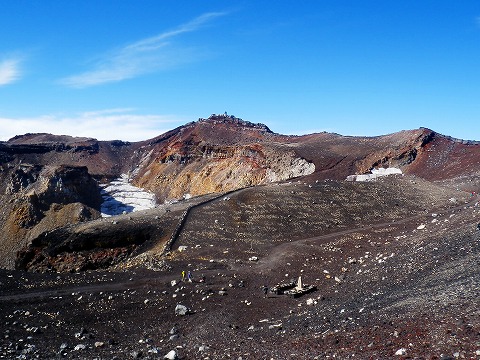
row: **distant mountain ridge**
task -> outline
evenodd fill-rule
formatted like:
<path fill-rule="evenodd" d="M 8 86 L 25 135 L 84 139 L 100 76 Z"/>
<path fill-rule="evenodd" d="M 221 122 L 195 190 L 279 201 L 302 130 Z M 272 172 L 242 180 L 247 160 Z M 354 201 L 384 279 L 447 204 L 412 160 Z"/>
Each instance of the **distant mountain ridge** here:
<path fill-rule="evenodd" d="M 100 141 L 93 138 L 40 133 L 20 135 L 0 144 L 0 164 L 19 161 L 41 165 L 58 165 L 87 166 L 91 175 L 98 179 L 119 177 L 122 173 L 130 173 L 132 181 L 153 191 L 161 198 L 178 197 L 182 191 L 196 194 L 234 188 L 234 184 L 226 178 L 216 178 L 217 183 L 227 181 L 227 188 L 207 186 L 202 191 L 202 181 L 197 181 L 193 188 L 185 177 L 191 178 L 210 162 L 208 174 L 203 176 L 204 180 L 215 177 L 215 170 L 229 168 L 234 163 L 243 165 L 252 174 L 240 182 L 239 186 L 247 186 L 270 180 L 279 180 L 294 176 L 312 175 L 320 179 L 327 178 L 342 179 L 351 174 L 368 172 L 374 166 L 399 166 L 404 172 L 417 174 L 427 179 L 439 180 L 452 177 L 455 168 L 460 176 L 468 168 L 477 172 L 480 168 L 473 158 L 478 152 L 479 141 L 463 140 L 440 134 L 428 128 L 401 131 L 396 133 L 371 137 L 344 136 L 326 132 L 294 136 L 273 133 L 265 124 L 255 124 L 227 114 L 213 115 L 208 118 L 188 123 L 151 139 L 133 143 L 120 140 Z M 286 167 L 279 158 L 302 159 L 316 166 L 312 174 L 305 173 L 285 175 L 278 166 Z M 165 191 L 165 184 L 151 178 L 161 174 L 177 181 L 175 187 L 183 188 L 172 192 Z M 442 164 L 435 165 L 435 175 L 428 172 L 434 168 L 426 159 L 436 154 L 443 159 Z M 442 167 L 449 169 L 448 175 L 442 172 Z M 419 165 L 426 166 L 425 171 Z M 228 163 L 227 159 L 235 160 Z M 178 173 L 173 177 L 172 172 Z"/>

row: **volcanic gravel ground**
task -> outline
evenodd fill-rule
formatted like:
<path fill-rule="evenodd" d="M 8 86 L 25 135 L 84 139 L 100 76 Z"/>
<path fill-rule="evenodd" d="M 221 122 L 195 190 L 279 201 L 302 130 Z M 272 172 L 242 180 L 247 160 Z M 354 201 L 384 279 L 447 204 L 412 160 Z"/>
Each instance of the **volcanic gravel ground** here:
<path fill-rule="evenodd" d="M 173 349 L 180 359 L 322 359 L 326 358 L 389 359 L 480 359 L 480 233 L 477 228 L 480 218 L 480 210 L 472 197 L 468 203 L 448 202 L 448 191 L 436 203 L 409 205 L 410 213 L 389 214 L 364 226 L 354 218 L 362 219 L 362 213 L 353 214 L 352 219 L 322 234 L 313 232 L 268 243 L 261 234 L 252 241 L 227 241 L 230 225 L 224 216 L 226 235 L 204 238 L 202 234 L 192 235 L 200 216 L 193 212 L 172 252 L 156 263 L 155 271 L 147 269 L 147 265 L 106 271 L 92 271 L 75 274 L 40 274 L 0 270 L 0 358 L 11 359 L 57 358 L 74 359 L 161 359 Z M 301 276 L 305 283 L 317 285 L 318 290 L 297 299 L 271 293 L 265 298 L 261 288 Z M 248 196 L 247 190 L 205 205 L 204 229 L 221 235 L 222 222 L 214 223 L 219 213 L 214 205 L 232 207 L 238 196 Z M 193 282 L 181 281 L 181 271 L 192 271 Z M 176 308 L 180 304 L 190 310 L 184 315 L 176 314 Z"/>

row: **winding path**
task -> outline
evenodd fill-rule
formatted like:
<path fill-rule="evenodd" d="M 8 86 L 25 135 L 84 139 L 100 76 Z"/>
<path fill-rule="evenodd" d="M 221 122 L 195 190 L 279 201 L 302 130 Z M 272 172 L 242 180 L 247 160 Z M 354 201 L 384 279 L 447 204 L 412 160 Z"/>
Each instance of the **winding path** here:
<path fill-rule="evenodd" d="M 305 238 L 290 242 L 286 242 L 276 246 L 270 251 L 268 255 L 257 263 L 256 270 L 264 270 L 273 269 L 277 264 L 283 260 L 285 255 L 291 251 L 295 247 L 305 246 L 309 243 L 323 244 L 328 243 L 332 239 L 341 236 L 363 231 L 370 229 L 371 230 L 382 228 L 394 225 L 400 225 L 414 221 L 426 217 L 430 214 L 440 210 L 444 212 L 453 212 L 463 209 L 477 199 L 478 195 L 471 198 L 468 202 L 451 208 L 443 209 L 437 208 L 429 209 L 428 214 L 419 214 L 399 220 L 373 224 L 366 226 L 361 226 L 345 230 L 330 233 L 313 237 Z"/>

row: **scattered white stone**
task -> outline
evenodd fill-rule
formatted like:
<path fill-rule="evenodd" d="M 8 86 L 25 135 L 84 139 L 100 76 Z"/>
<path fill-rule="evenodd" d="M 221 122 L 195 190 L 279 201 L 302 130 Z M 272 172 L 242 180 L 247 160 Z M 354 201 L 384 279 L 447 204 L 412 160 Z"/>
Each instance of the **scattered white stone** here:
<path fill-rule="evenodd" d="M 269 325 L 269 329 L 280 328 L 282 327 L 282 323 L 278 323 L 280 324 L 275 324 Z"/>
<path fill-rule="evenodd" d="M 164 359 L 170 360 L 174 360 L 178 359 L 178 358 L 177 354 L 175 350 L 171 350 L 171 351 L 167 353 L 164 357 Z"/>
<path fill-rule="evenodd" d="M 104 343 L 102 342 L 97 342 L 99 341 L 95 342 L 94 347 L 95 345 L 95 348 L 103 347 L 104 345 Z"/>
<path fill-rule="evenodd" d="M 258 261 L 258 257 L 257 256 L 253 256 L 249 258 L 249 261 L 255 261 L 253 262 Z"/>
<path fill-rule="evenodd" d="M 418 226 L 417 229 L 417 230 L 421 230 L 425 229 L 426 225 L 424 224 L 422 224 Z"/>
<path fill-rule="evenodd" d="M 180 304 L 177 304 L 175 308 L 175 314 L 178 315 L 183 316 L 188 314 L 189 313 L 189 309 L 185 306 Z"/>
<path fill-rule="evenodd" d="M 177 280 L 172 280 L 171 282 L 171 286 L 176 286 L 177 284 Z"/>
<path fill-rule="evenodd" d="M 395 355 L 400 356 L 407 354 L 406 353 L 406 349 L 404 348 L 400 348 L 402 349 L 397 350 L 395 354 Z"/>
<path fill-rule="evenodd" d="M 75 346 L 74 351 L 77 351 L 82 350 L 86 348 L 86 345 L 82 344 L 79 344 Z"/>
<path fill-rule="evenodd" d="M 186 246 L 182 246 L 184 245 L 180 246 L 179 245 L 178 250 L 181 252 L 185 251 L 188 247 Z"/>
<path fill-rule="evenodd" d="M 205 345 L 201 345 L 203 346 L 200 346 L 198 351 L 201 352 L 209 350 L 209 347 Z"/>

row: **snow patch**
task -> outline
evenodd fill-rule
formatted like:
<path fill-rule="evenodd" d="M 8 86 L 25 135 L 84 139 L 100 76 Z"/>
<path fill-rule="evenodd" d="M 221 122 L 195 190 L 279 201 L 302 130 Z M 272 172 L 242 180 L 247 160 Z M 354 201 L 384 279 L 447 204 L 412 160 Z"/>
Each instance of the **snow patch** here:
<path fill-rule="evenodd" d="M 143 210 L 154 208 L 156 203 L 154 194 L 148 192 L 143 189 L 134 186 L 129 183 L 129 178 L 126 174 L 122 174 L 121 177 L 116 179 L 108 184 L 100 185 L 104 188 L 101 191 L 103 201 L 101 208 L 102 217 L 106 217 Z"/>
<path fill-rule="evenodd" d="M 346 179 L 348 181 L 367 181 L 374 180 L 379 177 L 391 175 L 396 174 L 401 174 L 403 175 L 402 171 L 398 168 L 392 167 L 388 167 L 390 168 L 384 168 L 372 169 L 370 174 L 349 175 Z"/>

